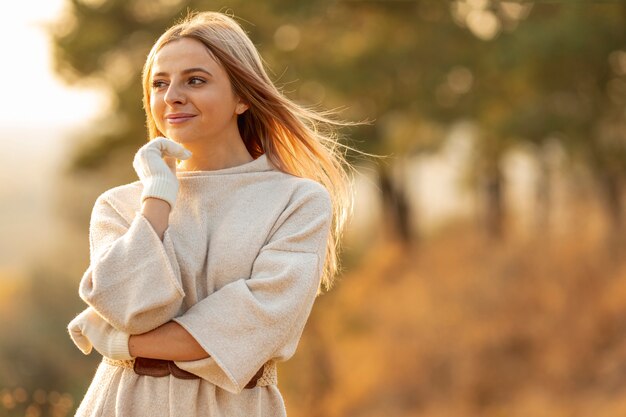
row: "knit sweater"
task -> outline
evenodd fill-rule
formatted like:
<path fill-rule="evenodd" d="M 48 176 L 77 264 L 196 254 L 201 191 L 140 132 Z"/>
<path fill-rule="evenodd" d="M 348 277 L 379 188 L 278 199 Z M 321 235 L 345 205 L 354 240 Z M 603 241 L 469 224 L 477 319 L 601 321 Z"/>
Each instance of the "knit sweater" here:
<path fill-rule="evenodd" d="M 273 167 L 266 154 L 240 166 L 210 171 L 178 172 L 179 193 L 162 241 L 141 212 L 142 183 L 138 181 L 110 189 L 96 199 L 90 222 L 90 264 L 80 281 L 79 296 L 116 328 L 131 334 L 143 333 L 172 320 L 184 327 L 210 355 L 207 359 L 175 362 L 180 368 L 197 375 L 202 379 L 183 379 L 137 375 L 132 369 L 113 365 L 107 360 L 101 361 L 76 416 L 163 417 L 219 416 L 223 417 L 286 416 L 284 402 L 276 384 L 243 389 L 264 363 L 285 361 L 293 356 L 314 302 L 322 273 L 332 212 L 329 192 L 317 182 L 284 173 Z"/>

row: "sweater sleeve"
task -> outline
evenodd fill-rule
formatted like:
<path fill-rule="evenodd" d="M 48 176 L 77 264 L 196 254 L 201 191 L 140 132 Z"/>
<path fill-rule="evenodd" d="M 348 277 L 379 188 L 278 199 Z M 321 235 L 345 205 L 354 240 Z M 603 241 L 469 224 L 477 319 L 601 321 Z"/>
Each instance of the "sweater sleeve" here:
<path fill-rule="evenodd" d="M 317 294 L 325 258 L 326 246 L 332 214 L 332 209 L 328 193 L 325 189 L 321 192 L 310 193 L 288 207 L 279 217 L 267 242 L 260 251 L 252 266 L 251 276 L 239 279 L 226 285 L 194 305 L 183 315 L 174 319 L 192 335 L 210 356 L 205 359 L 190 361 L 176 361 L 177 366 L 199 376 L 232 393 L 239 393 L 267 360 L 286 360 L 293 355 Z"/>
<path fill-rule="evenodd" d="M 138 210 L 130 224 L 112 204 L 105 193 L 97 199 L 93 209 L 90 225 L 90 265 L 82 277 L 79 287 L 79 296 L 117 329 L 130 334 L 144 333 L 157 327 L 170 320 L 178 314 L 185 294 L 181 284 L 180 272 L 168 228 L 165 232 L 162 242 L 149 221 Z"/>

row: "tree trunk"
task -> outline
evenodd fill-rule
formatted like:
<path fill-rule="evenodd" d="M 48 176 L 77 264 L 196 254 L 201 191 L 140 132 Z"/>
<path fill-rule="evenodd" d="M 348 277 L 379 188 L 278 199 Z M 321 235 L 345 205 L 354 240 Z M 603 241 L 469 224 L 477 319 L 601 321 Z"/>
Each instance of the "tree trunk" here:
<path fill-rule="evenodd" d="M 624 208 L 622 200 L 622 192 L 623 178 L 619 173 L 606 171 L 601 174 L 601 184 L 600 189 L 603 196 L 604 205 L 606 209 L 608 221 L 609 222 L 606 240 L 607 248 L 610 255 L 617 260 L 624 248 L 625 240 L 623 234 L 623 212 Z"/>
<path fill-rule="evenodd" d="M 548 157 L 543 152 L 538 155 L 539 169 L 539 174 L 536 186 L 536 192 L 535 197 L 536 201 L 535 222 L 536 233 L 542 237 L 549 235 L 551 223 L 550 219 L 552 208 L 552 196 L 553 192 L 552 181 L 552 173 Z"/>
<path fill-rule="evenodd" d="M 408 247 L 413 241 L 411 222 L 411 210 L 409 205 L 404 182 L 394 177 L 387 166 L 380 164 L 378 167 L 378 176 L 383 202 L 383 217 L 384 221 L 388 220 L 390 222 L 389 227 L 393 236 L 399 238 Z"/>
<path fill-rule="evenodd" d="M 504 236 L 504 231 L 503 186 L 503 176 L 497 161 L 493 161 L 485 171 L 484 178 L 485 216 L 485 225 L 488 238 L 499 240 Z"/>

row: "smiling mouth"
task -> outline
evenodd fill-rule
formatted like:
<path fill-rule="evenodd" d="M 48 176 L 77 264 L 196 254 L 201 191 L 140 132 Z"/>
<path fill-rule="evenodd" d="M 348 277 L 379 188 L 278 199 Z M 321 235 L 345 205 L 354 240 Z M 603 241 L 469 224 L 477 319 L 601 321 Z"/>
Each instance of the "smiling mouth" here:
<path fill-rule="evenodd" d="M 165 117 L 166 121 L 171 124 L 178 124 L 183 123 L 195 117 L 195 115 L 189 114 L 175 114 L 173 115 L 169 115 Z"/>

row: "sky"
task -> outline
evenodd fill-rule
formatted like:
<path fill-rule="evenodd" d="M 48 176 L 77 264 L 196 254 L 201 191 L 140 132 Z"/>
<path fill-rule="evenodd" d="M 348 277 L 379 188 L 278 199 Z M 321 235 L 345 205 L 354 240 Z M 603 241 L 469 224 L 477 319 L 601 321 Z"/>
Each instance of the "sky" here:
<path fill-rule="evenodd" d="M 0 80 L 2 80 L 2 95 L 5 99 L 0 102 L 0 128 L 41 125 L 65 127 L 81 124 L 96 115 L 105 102 L 102 94 L 94 90 L 71 88 L 63 83 L 53 72 L 49 36 L 46 32 L 46 25 L 60 18 L 64 10 L 65 0 L 32 0 L 30 1 L 13 1 L 3 2 L 3 14 L 6 18 L 0 28 L 0 52 L 3 56 L 0 62 Z"/>

